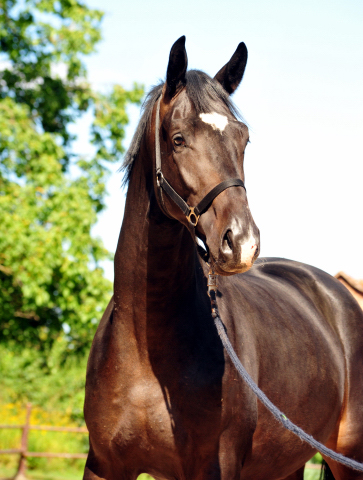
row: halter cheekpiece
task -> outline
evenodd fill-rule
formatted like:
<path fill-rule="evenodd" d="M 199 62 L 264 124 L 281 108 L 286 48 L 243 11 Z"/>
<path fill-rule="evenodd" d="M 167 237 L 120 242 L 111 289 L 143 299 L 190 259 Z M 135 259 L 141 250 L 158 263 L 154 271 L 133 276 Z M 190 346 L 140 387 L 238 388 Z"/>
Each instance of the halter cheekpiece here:
<path fill-rule="evenodd" d="M 156 181 L 162 206 L 165 213 L 169 216 L 164 205 L 162 194 L 163 190 L 168 196 L 180 209 L 186 217 L 189 223 L 194 227 L 196 227 L 200 216 L 206 211 L 217 196 L 226 189 L 233 186 L 238 186 L 242 187 L 246 190 L 244 183 L 241 179 L 230 179 L 223 181 L 209 191 L 201 201 L 194 207 L 189 206 L 179 194 L 174 189 L 165 178 L 161 169 L 160 133 L 160 107 L 161 95 L 157 102 L 155 129 L 155 140 L 156 162 Z"/>

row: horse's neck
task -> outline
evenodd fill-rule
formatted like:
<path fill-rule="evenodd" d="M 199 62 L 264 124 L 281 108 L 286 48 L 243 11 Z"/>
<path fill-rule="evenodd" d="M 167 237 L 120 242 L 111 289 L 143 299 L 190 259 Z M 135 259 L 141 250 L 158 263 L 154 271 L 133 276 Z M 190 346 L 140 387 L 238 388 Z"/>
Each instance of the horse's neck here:
<path fill-rule="evenodd" d="M 161 214 L 155 201 L 150 201 L 150 192 L 152 188 L 152 180 L 143 167 L 144 162 L 139 158 L 133 168 L 128 191 L 123 223 L 115 256 L 115 271 L 114 294 L 115 308 L 114 313 L 124 322 L 130 322 L 134 324 L 134 328 L 143 330 L 146 322 L 155 321 L 173 315 L 173 310 L 181 300 L 186 291 L 190 291 L 195 280 L 194 274 L 195 266 L 195 248 L 190 233 L 181 225 L 177 222 L 169 220 Z"/>

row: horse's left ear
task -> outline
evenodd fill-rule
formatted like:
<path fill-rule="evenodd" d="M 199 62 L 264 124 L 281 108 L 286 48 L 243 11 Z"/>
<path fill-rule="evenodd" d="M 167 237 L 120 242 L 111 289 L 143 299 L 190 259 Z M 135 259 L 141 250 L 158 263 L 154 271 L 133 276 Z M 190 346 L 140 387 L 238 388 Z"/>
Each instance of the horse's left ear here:
<path fill-rule="evenodd" d="M 246 46 L 242 41 L 238 46 L 235 52 L 232 56 L 228 63 L 222 67 L 214 77 L 223 87 L 231 95 L 237 88 L 242 80 L 246 65 L 248 55 Z"/>
<path fill-rule="evenodd" d="M 186 74 L 188 60 L 187 59 L 187 55 L 185 47 L 185 36 L 182 36 L 174 43 L 172 47 L 170 52 L 169 61 L 167 69 L 167 75 L 166 82 L 167 88 L 166 92 L 171 99 L 175 95 L 178 85 L 181 84 L 185 85 L 186 81 L 185 73 Z"/>

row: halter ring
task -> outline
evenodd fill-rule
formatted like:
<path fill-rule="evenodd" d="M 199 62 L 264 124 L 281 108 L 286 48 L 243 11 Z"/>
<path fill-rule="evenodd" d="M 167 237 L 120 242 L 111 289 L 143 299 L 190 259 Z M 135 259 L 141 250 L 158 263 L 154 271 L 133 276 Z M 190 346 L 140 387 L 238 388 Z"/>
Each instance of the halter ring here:
<path fill-rule="evenodd" d="M 200 215 L 197 215 L 194 211 L 195 207 L 189 207 L 190 209 L 190 211 L 188 215 L 186 215 L 187 218 L 190 224 L 194 227 L 196 227 L 197 224 L 200 217 Z"/>

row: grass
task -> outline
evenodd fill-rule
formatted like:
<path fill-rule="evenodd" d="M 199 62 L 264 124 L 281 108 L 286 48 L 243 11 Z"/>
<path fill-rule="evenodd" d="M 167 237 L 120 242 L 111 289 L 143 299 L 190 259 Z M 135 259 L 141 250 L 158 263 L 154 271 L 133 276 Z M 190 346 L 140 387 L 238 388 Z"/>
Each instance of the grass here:
<path fill-rule="evenodd" d="M 304 480 L 319 480 L 320 476 L 320 469 L 317 469 L 305 467 L 304 476 Z"/>

